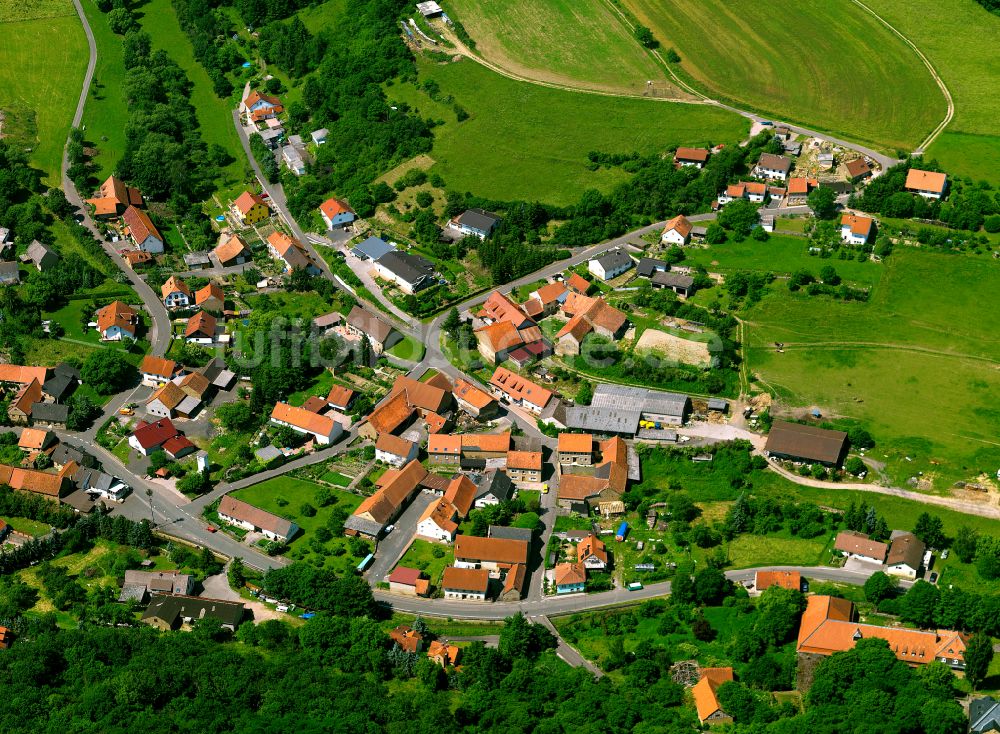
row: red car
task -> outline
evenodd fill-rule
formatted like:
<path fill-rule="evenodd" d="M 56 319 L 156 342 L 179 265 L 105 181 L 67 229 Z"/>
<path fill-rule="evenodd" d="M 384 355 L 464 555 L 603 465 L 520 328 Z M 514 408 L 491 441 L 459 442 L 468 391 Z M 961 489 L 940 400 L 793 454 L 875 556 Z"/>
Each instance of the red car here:
<path fill-rule="evenodd" d="M 214 526 L 210 525 L 206 527 L 206 530 L 211 533 L 215 533 L 217 530 Z"/>

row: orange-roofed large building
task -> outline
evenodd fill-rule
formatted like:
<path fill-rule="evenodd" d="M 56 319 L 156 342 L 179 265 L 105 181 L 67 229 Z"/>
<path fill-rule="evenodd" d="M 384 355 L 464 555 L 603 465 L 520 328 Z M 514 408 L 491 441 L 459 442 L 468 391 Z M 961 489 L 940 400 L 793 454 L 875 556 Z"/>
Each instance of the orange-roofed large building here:
<path fill-rule="evenodd" d="M 258 194 L 245 190 L 233 203 L 231 211 L 241 225 L 248 226 L 265 221 L 271 216 L 270 208 Z"/>
<path fill-rule="evenodd" d="M 311 275 L 319 275 L 321 271 L 306 248 L 297 240 L 280 231 L 275 231 L 268 236 L 267 243 L 268 254 L 272 257 L 285 263 L 284 272 L 289 273 L 298 269 L 304 269 Z"/>
<path fill-rule="evenodd" d="M 323 202 L 319 207 L 321 216 L 328 229 L 332 229 L 339 226 L 343 226 L 354 221 L 356 217 L 355 213 L 346 202 L 335 198 L 330 198 Z"/>
<path fill-rule="evenodd" d="M 557 442 L 558 461 L 560 466 L 591 466 L 593 462 L 594 439 L 592 434 L 572 433 L 560 433 Z"/>
<path fill-rule="evenodd" d="M 852 649 L 858 640 L 874 638 L 885 640 L 898 659 L 912 666 L 938 661 L 954 669 L 962 670 L 965 666 L 964 653 L 967 642 L 966 634 L 951 630 L 925 630 L 897 627 L 887 627 L 858 623 L 853 605 L 849 600 L 824 595 L 808 597 L 806 609 L 802 616 L 796 651 L 800 654 L 826 656 Z"/>
<path fill-rule="evenodd" d="M 235 234 L 227 234 L 222 237 L 219 244 L 213 251 L 214 256 L 218 260 L 220 267 L 228 267 L 236 265 L 240 265 L 252 262 L 252 254 L 248 246 L 240 236 Z"/>
<path fill-rule="evenodd" d="M 948 184 L 946 174 L 910 168 L 908 172 L 905 184 L 906 190 L 928 199 L 941 199 L 946 193 Z"/>
<path fill-rule="evenodd" d="M 53 501 L 57 501 L 69 491 L 69 483 L 70 475 L 78 469 L 78 465 L 74 462 L 69 462 L 57 473 L 40 471 L 7 465 L 0 465 L 0 484 L 9 486 L 12 490 L 32 493 Z"/>
<path fill-rule="evenodd" d="M 454 567 L 446 567 L 442 579 L 442 591 L 446 599 L 452 599 L 478 601 L 485 601 L 489 589 L 490 573 L 485 569 Z"/>
<path fill-rule="evenodd" d="M 596 535 L 592 533 L 577 544 L 577 557 L 578 561 L 585 569 L 599 571 L 605 571 L 609 564 L 609 555 L 605 543 Z"/>
<path fill-rule="evenodd" d="M 526 315 L 519 305 L 515 304 L 512 300 L 498 291 L 493 291 L 483 304 L 477 316 L 488 324 L 503 322 L 508 322 L 516 329 L 520 329 L 535 325 L 534 321 Z"/>
<path fill-rule="evenodd" d="M 875 223 L 873 219 L 867 216 L 852 214 L 843 214 L 841 220 L 841 240 L 846 243 L 851 245 L 860 246 L 869 243 L 875 234 Z"/>
<path fill-rule="evenodd" d="M 786 589 L 800 591 L 802 590 L 802 581 L 800 572 L 796 571 L 755 571 L 754 592 L 758 594 L 773 586 L 777 586 Z"/>
<path fill-rule="evenodd" d="M 150 219 L 146 212 L 133 206 L 129 206 L 125 211 L 122 218 L 128 236 L 137 249 L 153 254 L 159 254 L 164 252 L 164 239 Z"/>
<path fill-rule="evenodd" d="M 495 371 L 490 381 L 490 386 L 494 395 L 513 405 L 524 408 L 536 414 L 541 413 L 552 398 L 553 393 L 509 370 L 499 366 Z"/>
<path fill-rule="evenodd" d="M 204 310 L 211 312 L 221 313 L 224 309 L 225 297 L 222 287 L 216 283 L 210 282 L 194 293 L 195 305 Z"/>
<path fill-rule="evenodd" d="M 614 437 L 598 443 L 600 458 L 591 470 L 584 467 L 575 467 L 574 473 L 562 472 L 559 483 L 558 500 L 560 506 L 579 512 L 588 512 L 600 502 L 618 500 L 626 490 L 629 476 L 628 448 L 624 440 L 619 437 Z"/>
<path fill-rule="evenodd" d="M 42 385 L 46 380 L 49 368 L 38 366 L 27 366 L 8 364 L 0 364 L 0 383 L 7 384 L 17 384 L 24 385 L 36 380 Z"/>
<path fill-rule="evenodd" d="M 661 240 L 662 244 L 681 246 L 685 245 L 689 243 L 693 226 L 689 220 L 683 215 L 678 215 L 668 221 L 665 226 L 661 234 Z"/>
<path fill-rule="evenodd" d="M 141 207 L 143 202 L 139 189 L 128 185 L 113 175 L 107 178 L 101 185 L 95 197 L 85 201 L 94 207 L 94 218 L 108 218 L 120 215 L 130 206 Z"/>
<path fill-rule="evenodd" d="M 691 689 L 699 720 L 703 723 L 714 724 L 729 723 L 733 721 L 732 717 L 723 710 L 717 696 L 717 690 L 723 683 L 734 680 L 732 667 L 720 667 L 718 668 L 702 668 L 700 679 Z"/>
<path fill-rule="evenodd" d="M 700 169 L 707 163 L 710 153 L 707 149 L 701 148 L 678 147 L 674 155 L 675 167 L 694 167 Z"/>
<path fill-rule="evenodd" d="M 528 542 L 511 539 L 460 535 L 456 538 L 454 549 L 455 566 L 459 568 L 472 569 L 483 569 L 495 573 L 506 570 L 518 564 L 527 564 Z"/>
<path fill-rule="evenodd" d="M 300 407 L 295 407 L 283 402 L 277 402 L 273 409 L 270 418 L 270 423 L 290 427 L 298 433 L 312 435 L 318 444 L 327 445 L 337 440 L 343 431 L 343 427 L 341 423 L 328 416 L 322 416 Z"/>
<path fill-rule="evenodd" d="M 185 328 L 184 337 L 188 343 L 192 343 L 206 345 L 211 345 L 215 343 L 218 330 L 218 320 L 213 316 L 203 311 L 200 311 L 188 320 Z"/>
<path fill-rule="evenodd" d="M 126 338 L 135 339 L 139 320 L 137 311 L 123 302 L 117 300 L 100 309 L 96 313 L 96 320 L 102 341 L 120 341 Z"/>
<path fill-rule="evenodd" d="M 246 118 L 247 123 L 256 122 L 273 118 L 285 110 L 279 98 L 254 89 L 241 101 L 240 110 Z"/>
<path fill-rule="evenodd" d="M 460 408 L 474 417 L 487 419 L 497 414 L 499 406 L 497 400 L 487 392 L 464 379 L 458 379 L 454 385 L 453 394 L 457 403 Z"/>
<path fill-rule="evenodd" d="M 402 512 L 409 504 L 420 488 L 421 484 L 427 476 L 427 470 L 415 459 L 401 469 L 390 469 L 381 479 L 381 485 L 376 492 L 364 500 L 344 522 L 345 534 L 351 536 L 362 535 L 373 538 L 379 538 L 385 530 Z"/>

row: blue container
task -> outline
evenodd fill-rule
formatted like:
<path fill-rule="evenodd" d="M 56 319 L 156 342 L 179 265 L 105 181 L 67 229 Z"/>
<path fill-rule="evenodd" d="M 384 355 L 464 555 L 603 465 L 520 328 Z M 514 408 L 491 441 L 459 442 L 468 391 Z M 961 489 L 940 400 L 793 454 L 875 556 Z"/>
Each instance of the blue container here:
<path fill-rule="evenodd" d="M 624 541 L 629 529 L 627 522 L 622 522 L 618 529 L 616 533 L 616 540 L 620 542 Z"/>
<path fill-rule="evenodd" d="M 245 62 L 242 64 L 242 68 L 249 68 L 252 66 L 251 62 L 247 61 L 249 62 Z"/>

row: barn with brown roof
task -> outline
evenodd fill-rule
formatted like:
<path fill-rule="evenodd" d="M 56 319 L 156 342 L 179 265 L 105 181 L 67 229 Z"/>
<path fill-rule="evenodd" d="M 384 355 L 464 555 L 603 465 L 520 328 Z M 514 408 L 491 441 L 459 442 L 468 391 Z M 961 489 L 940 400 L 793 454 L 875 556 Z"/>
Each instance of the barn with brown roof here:
<path fill-rule="evenodd" d="M 764 451 L 773 458 L 822 464 L 828 466 L 840 466 L 847 454 L 849 445 L 847 432 L 824 429 L 818 427 L 776 420 L 769 433 Z"/>

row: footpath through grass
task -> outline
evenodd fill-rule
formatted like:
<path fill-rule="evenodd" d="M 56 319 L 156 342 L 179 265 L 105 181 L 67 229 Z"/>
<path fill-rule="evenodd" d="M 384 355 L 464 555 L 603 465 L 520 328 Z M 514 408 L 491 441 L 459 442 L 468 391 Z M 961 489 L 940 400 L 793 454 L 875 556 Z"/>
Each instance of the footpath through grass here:
<path fill-rule="evenodd" d="M 952 94 L 955 106 L 955 118 L 926 153 L 936 159 L 951 173 L 1000 184 L 1000 127 L 998 120 L 997 98 L 1000 93 L 1000 66 L 997 62 L 1000 17 L 990 13 L 972 0 L 865 0 L 866 4 L 904 34 L 930 59 Z"/>
<path fill-rule="evenodd" d="M 418 58 L 419 83 L 434 82 L 441 90 L 436 99 L 454 98 L 448 105 L 431 99 L 426 92 L 411 84 L 396 84 L 386 89 L 390 101 L 408 103 L 424 116 L 446 123 L 435 129 L 435 143 L 430 155 L 436 162 L 432 169 L 443 177 L 448 188 L 504 200 L 524 199 L 560 205 L 575 203 L 586 188 L 607 191 L 630 176 L 619 169 L 588 170 L 587 152 L 658 154 L 671 144 L 704 145 L 711 143 L 735 143 L 749 131 L 745 119 L 713 107 L 635 99 L 626 99 L 554 89 L 508 79 L 470 60 L 441 64 Z M 459 123 L 453 105 L 457 104 L 469 112 L 469 118 Z"/>
<path fill-rule="evenodd" d="M 709 93 L 790 121 L 796 121 L 890 150 L 915 147 L 945 115 L 947 104 L 932 78 L 913 51 L 869 14 L 847 0 L 818 0 L 796 3 L 762 0 L 751 7 L 714 0 L 677 0 L 669 3 L 646 0 L 624 0 L 626 5 L 665 47 L 675 47 L 682 59 L 681 68 Z M 936 31 L 954 49 L 954 39 L 937 27 Z"/>
<path fill-rule="evenodd" d="M 47 0 L 38 3 L 20 4 L 11 1 L 0 3 L 0 79 L 0 110 L 10 119 L 4 123 L 4 135 L 12 135 L 17 144 L 31 149 L 31 162 L 43 171 L 46 183 L 59 187 L 62 155 L 80 92 L 88 60 L 87 44 L 81 25 L 70 0 Z"/>

